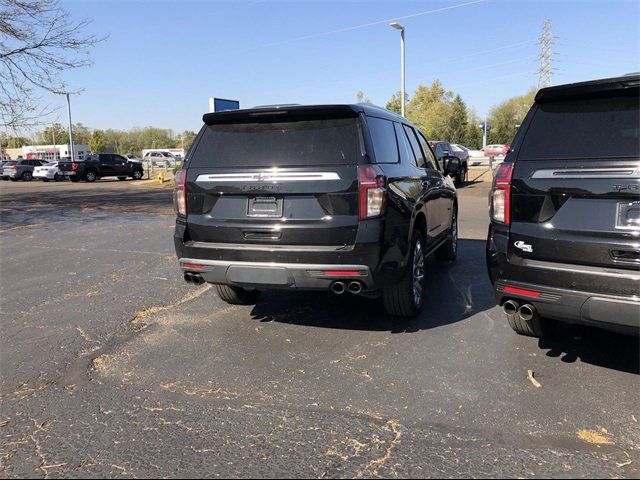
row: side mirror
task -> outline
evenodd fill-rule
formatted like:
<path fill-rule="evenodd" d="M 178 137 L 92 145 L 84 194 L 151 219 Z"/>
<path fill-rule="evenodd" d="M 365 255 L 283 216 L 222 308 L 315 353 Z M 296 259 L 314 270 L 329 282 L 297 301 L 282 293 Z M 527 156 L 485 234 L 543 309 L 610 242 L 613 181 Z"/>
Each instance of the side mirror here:
<path fill-rule="evenodd" d="M 445 175 L 453 175 L 453 176 L 457 175 L 460 170 L 462 166 L 461 162 L 459 158 L 454 156 L 443 156 L 444 172 Z"/>

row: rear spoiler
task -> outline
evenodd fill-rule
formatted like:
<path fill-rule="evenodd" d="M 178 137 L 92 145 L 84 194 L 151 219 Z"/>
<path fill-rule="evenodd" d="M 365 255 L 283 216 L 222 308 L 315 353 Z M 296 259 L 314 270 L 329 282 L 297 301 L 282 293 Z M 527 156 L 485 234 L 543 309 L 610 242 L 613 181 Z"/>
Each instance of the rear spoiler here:
<path fill-rule="evenodd" d="M 544 103 L 548 102 L 609 95 L 632 94 L 637 95 L 640 91 L 640 74 L 633 74 L 633 75 L 569 84 L 545 88 L 539 90 L 535 98 L 535 103 Z"/>
<path fill-rule="evenodd" d="M 300 120 L 309 119 L 330 119 L 358 117 L 360 110 L 351 105 L 314 105 L 308 106 L 288 105 L 284 106 L 264 107 L 249 109 L 228 111 L 203 114 L 203 120 L 206 125 L 232 123 L 242 123 L 265 122 L 276 121 L 285 117 L 289 119 L 295 118 Z"/>

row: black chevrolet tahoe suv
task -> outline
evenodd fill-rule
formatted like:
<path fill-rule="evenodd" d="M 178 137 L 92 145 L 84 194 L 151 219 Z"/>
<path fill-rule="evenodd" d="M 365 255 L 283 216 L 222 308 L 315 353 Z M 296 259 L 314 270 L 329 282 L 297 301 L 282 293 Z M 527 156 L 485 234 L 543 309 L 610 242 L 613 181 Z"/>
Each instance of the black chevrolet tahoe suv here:
<path fill-rule="evenodd" d="M 140 180 L 144 174 L 142 166 L 139 162 L 135 162 L 129 161 L 126 157 L 116 154 L 95 154 L 87 156 L 83 161 L 63 161 L 59 162 L 58 167 L 63 174 L 75 182 L 82 180 L 89 182 L 93 182 L 103 177 L 116 177 L 120 180 L 126 180 L 129 176 L 135 180 Z"/>
<path fill-rule="evenodd" d="M 231 304 L 253 304 L 262 289 L 303 289 L 382 297 L 388 313 L 398 316 L 416 316 L 424 301 L 425 259 L 433 253 L 439 260 L 454 261 L 457 248 L 457 195 L 449 174 L 456 175 L 460 160 L 453 156 L 445 163 L 446 173 L 440 169 L 425 137 L 404 118 L 376 106 L 360 105 L 280 106 L 204 114 L 204 124 L 187 156 L 184 168 L 177 174 L 174 195 L 177 217 L 174 240 L 177 254 L 186 281 L 214 283 L 221 298 Z"/>
<path fill-rule="evenodd" d="M 512 328 L 520 334 L 540 337 L 548 334 L 552 321 L 588 324 L 607 329 L 638 334 L 640 327 L 640 182 L 639 106 L 640 76 L 636 75 L 547 88 L 540 90 L 503 163 L 496 169 L 490 204 L 491 223 L 488 236 L 486 259 L 498 302 L 503 307 Z"/>

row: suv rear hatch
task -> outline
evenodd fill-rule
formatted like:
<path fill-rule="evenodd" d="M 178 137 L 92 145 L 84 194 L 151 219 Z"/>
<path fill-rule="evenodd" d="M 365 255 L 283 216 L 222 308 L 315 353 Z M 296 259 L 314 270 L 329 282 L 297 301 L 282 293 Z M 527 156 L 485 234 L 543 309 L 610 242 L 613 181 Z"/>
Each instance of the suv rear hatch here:
<path fill-rule="evenodd" d="M 577 272 L 613 272 L 612 281 L 622 276 L 625 270 L 637 270 L 640 266 L 640 181 L 638 83 L 625 85 L 616 84 L 614 89 L 601 88 L 596 92 L 557 98 L 539 98 L 526 132 L 517 142 L 517 157 L 512 178 L 510 243 L 508 253 L 510 262 L 542 267 L 572 267 Z M 630 295 L 637 294 L 637 284 L 627 282 L 615 288 Z M 576 285 L 572 288 L 606 292 L 611 285 Z"/>
<path fill-rule="evenodd" d="M 291 107 L 280 109 L 261 109 L 209 114 L 204 116 L 205 123 L 187 160 L 187 240 L 210 243 L 347 246 L 354 243 L 358 226 L 358 181 L 357 164 L 363 153 L 359 114 L 347 106 L 317 108 Z"/>

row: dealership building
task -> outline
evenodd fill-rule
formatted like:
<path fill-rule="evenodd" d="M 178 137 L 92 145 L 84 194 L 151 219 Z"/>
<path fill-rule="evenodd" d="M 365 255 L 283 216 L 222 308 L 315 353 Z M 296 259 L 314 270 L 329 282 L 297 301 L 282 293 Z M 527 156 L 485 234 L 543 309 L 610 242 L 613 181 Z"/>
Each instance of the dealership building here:
<path fill-rule="evenodd" d="M 50 161 L 56 161 L 71 156 L 71 148 L 69 144 L 63 144 L 61 145 L 30 145 L 19 148 L 9 148 L 5 150 L 5 154 L 12 160 L 20 158 L 29 159 L 40 159 Z M 74 145 L 75 157 L 76 160 L 83 160 L 90 152 L 90 148 L 86 145 Z"/>

